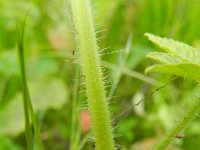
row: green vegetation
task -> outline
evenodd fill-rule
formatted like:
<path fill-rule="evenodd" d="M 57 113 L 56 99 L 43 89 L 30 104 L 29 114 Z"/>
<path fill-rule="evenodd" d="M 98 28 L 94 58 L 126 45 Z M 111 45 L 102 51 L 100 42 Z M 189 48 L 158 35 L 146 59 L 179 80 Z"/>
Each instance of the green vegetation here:
<path fill-rule="evenodd" d="M 200 51 L 186 44 L 169 39 L 158 37 L 154 35 L 148 34 L 145 35 L 149 38 L 150 42 L 151 41 L 164 50 L 167 53 L 162 53 L 152 52 L 149 54 L 147 56 L 161 63 L 161 65 L 155 65 L 151 67 L 147 68 L 146 72 L 153 71 L 159 71 L 161 72 L 174 74 L 191 78 L 195 80 L 199 83 L 200 79 L 200 71 L 199 73 L 200 65 L 200 59 L 199 57 Z M 200 109 L 200 103 L 199 96 L 198 98 L 191 107 L 185 115 L 180 119 L 177 122 L 174 126 L 164 139 L 158 145 L 157 144 L 155 149 L 160 150 L 165 149 L 176 136 L 177 135 L 183 130 L 198 113 Z"/>
<path fill-rule="evenodd" d="M 198 0 L 113 0 L 63 0 L 59 1 L 39 0 L 28 1 L 24 0 L 2 0 L 0 4 L 0 103 L 0 150 L 21 150 L 32 149 L 63 150 L 67 149 L 74 150 L 107 149 L 134 150 L 160 149 L 187 150 L 195 150 L 200 149 L 200 120 L 198 115 L 200 102 L 199 97 L 200 65 L 200 22 L 198 18 L 200 13 L 200 5 Z M 22 23 L 25 19 L 26 27 Z"/>
<path fill-rule="evenodd" d="M 25 131 L 27 143 L 27 148 L 28 150 L 32 150 L 33 148 L 33 138 L 32 127 L 31 122 L 33 123 L 33 126 L 39 150 L 44 150 L 42 142 L 40 135 L 40 131 L 38 127 L 38 126 L 34 112 L 30 96 L 26 79 L 25 67 L 24 50 L 24 36 L 25 24 L 25 20 L 24 23 L 22 27 L 21 33 L 17 33 L 20 35 L 18 45 L 18 46 L 19 64 L 21 73 L 22 83 L 23 102 L 24 111 L 25 127 Z M 31 119 L 31 120 L 30 122 L 29 115 Z"/>
<path fill-rule="evenodd" d="M 75 28 L 75 33 L 77 36 L 78 41 L 78 45 L 80 52 L 80 57 L 81 61 L 80 62 L 84 76 L 85 80 L 86 92 L 88 99 L 88 107 L 90 114 L 92 127 L 95 140 L 96 150 L 114 150 L 114 143 L 113 139 L 111 123 L 110 114 L 108 108 L 108 103 L 106 100 L 106 95 L 103 80 L 102 70 L 100 66 L 100 60 L 98 52 L 97 40 L 96 39 L 94 26 L 92 14 L 91 9 L 91 5 L 89 0 L 71 0 L 72 14 L 73 19 Z"/>

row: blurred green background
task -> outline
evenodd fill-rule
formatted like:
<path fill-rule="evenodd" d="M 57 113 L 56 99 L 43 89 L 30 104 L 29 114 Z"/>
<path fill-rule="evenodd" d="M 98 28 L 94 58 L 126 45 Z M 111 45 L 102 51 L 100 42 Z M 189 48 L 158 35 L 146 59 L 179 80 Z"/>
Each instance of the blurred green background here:
<path fill-rule="evenodd" d="M 92 0 L 95 21 L 96 25 L 97 35 L 99 39 L 99 45 L 101 49 L 109 47 L 102 56 L 102 64 L 106 65 L 104 73 L 107 77 L 109 81 L 107 89 L 114 123 L 114 131 L 115 139 L 119 149 L 126 150 L 146 150 L 163 136 L 173 125 L 178 118 L 182 116 L 190 103 L 196 97 L 199 90 L 196 83 L 186 78 L 175 78 L 170 75 L 166 74 L 153 73 L 149 75 L 144 75 L 144 69 L 153 63 L 144 57 L 149 51 L 159 50 L 144 38 L 144 33 L 149 32 L 157 35 L 169 37 L 189 44 L 200 49 L 200 0 L 108 0 Z M 39 124 L 41 128 L 41 135 L 46 149 L 51 150 L 60 150 L 69 149 L 73 150 L 86 149 L 84 150 L 92 149 L 94 145 L 90 131 L 90 122 L 88 114 L 85 94 L 81 75 L 76 75 L 76 71 L 79 70 L 79 66 L 74 62 L 77 57 L 77 53 L 73 35 L 73 27 L 70 14 L 70 8 L 68 0 L 0 0 L 0 7 L 0 123 L 0 150 L 26 150 L 26 145 L 24 131 L 24 124 L 22 104 L 21 81 L 19 70 L 17 51 L 18 25 L 24 20 L 26 12 L 30 11 L 26 21 L 25 38 L 25 48 L 26 68 L 29 88 L 34 109 L 37 114 Z M 174 139 L 169 149 L 178 150 L 196 150 L 200 149 L 200 120 L 197 116 L 190 125 L 184 132 L 184 138 L 178 139 Z M 146 98 L 138 105 L 134 105 L 144 98 Z M 159 87 L 166 84 L 163 89 Z M 151 94 L 154 90 L 160 89 Z"/>

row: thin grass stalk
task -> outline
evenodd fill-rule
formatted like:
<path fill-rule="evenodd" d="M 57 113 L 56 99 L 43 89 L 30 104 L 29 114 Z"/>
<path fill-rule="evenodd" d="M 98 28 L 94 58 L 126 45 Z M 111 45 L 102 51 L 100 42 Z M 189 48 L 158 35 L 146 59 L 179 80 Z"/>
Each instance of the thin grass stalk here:
<path fill-rule="evenodd" d="M 29 150 L 33 150 L 33 140 L 32 136 L 33 138 L 32 127 L 30 121 L 29 111 L 28 108 L 29 108 L 28 105 L 27 95 L 26 88 L 26 80 L 24 64 L 25 64 L 24 60 L 23 51 L 24 53 L 24 48 L 23 43 L 24 39 L 23 34 L 24 36 L 25 20 L 24 22 L 21 33 L 19 39 L 18 48 L 18 52 L 20 68 L 22 83 L 23 102 L 24 115 L 25 121 L 25 133 L 27 145 L 27 149 Z"/>
<path fill-rule="evenodd" d="M 157 143 L 153 149 L 154 150 L 162 150 L 167 148 L 167 147 L 175 137 L 178 134 L 187 126 L 199 111 L 200 109 L 200 99 L 199 99 L 195 101 L 186 113 L 183 118 L 180 119 L 175 125 L 168 133 L 159 143 L 158 145 Z"/>
<path fill-rule="evenodd" d="M 75 78 L 75 82 L 73 95 L 72 102 L 72 110 L 71 123 L 70 138 L 70 150 L 76 150 L 78 146 L 77 144 L 78 144 L 77 140 L 76 139 L 76 134 L 78 134 L 77 131 L 78 133 L 77 126 L 77 115 L 76 111 L 77 105 L 78 96 L 79 82 L 80 78 L 79 80 L 79 68 L 80 67 L 76 66 L 75 74 L 76 74 Z"/>
<path fill-rule="evenodd" d="M 32 105 L 28 88 L 27 83 L 25 69 L 24 49 L 24 37 L 25 25 L 26 19 L 25 19 L 23 24 L 20 37 L 19 36 L 18 47 L 19 63 L 20 67 L 22 82 L 22 86 L 23 92 L 22 90 L 23 96 L 24 111 L 25 123 L 25 131 L 27 142 L 27 146 L 28 150 L 32 150 L 33 148 L 33 138 L 32 127 L 31 122 L 32 120 L 34 130 L 37 143 L 38 148 L 39 150 L 43 150 L 44 149 L 41 138 L 39 129 Z M 31 121 L 30 120 L 31 117 Z"/>

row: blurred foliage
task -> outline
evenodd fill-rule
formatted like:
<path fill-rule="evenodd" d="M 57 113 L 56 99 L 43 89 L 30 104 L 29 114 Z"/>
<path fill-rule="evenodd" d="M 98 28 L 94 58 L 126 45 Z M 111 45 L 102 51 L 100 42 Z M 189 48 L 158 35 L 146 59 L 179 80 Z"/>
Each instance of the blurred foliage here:
<path fill-rule="evenodd" d="M 168 84 L 162 88 L 158 86 L 148 84 L 141 78 L 135 78 L 121 72 L 118 68 L 123 67 L 131 71 L 142 74 L 147 66 L 152 63 L 149 59 L 145 59 L 145 56 L 148 52 L 156 50 L 154 46 L 144 38 L 144 33 L 149 32 L 162 36 L 171 37 L 175 39 L 192 45 L 198 49 L 200 48 L 200 22 L 199 18 L 200 10 L 200 1 L 196 0 L 121 0 L 93 0 L 93 7 L 97 31 L 104 30 L 98 33 L 99 43 L 101 49 L 108 47 L 107 53 L 115 51 L 124 50 L 131 34 L 132 36 L 129 54 L 124 51 L 102 56 L 103 60 L 116 65 L 116 68 L 107 67 L 104 74 L 109 74 L 110 86 L 106 89 L 109 91 L 115 82 L 113 98 L 110 100 L 115 129 L 116 141 L 121 149 L 140 149 L 144 150 L 166 133 L 177 117 L 181 116 L 194 97 L 198 96 L 196 83 L 186 78 L 180 78 L 173 79 L 171 75 L 153 73 L 149 75 L 163 85 Z M 69 149 L 70 145 L 70 138 L 73 131 L 75 134 L 75 143 L 79 146 L 83 143 L 83 149 L 91 149 L 93 144 L 86 134 L 81 129 L 80 124 L 82 108 L 86 108 L 84 92 L 77 93 L 77 100 L 75 109 L 72 105 L 73 101 L 73 94 L 77 87 L 74 84 L 76 66 L 73 62 L 75 58 L 73 51 L 76 47 L 74 43 L 73 30 L 70 14 L 70 8 L 68 0 L 14 0 L 1 0 L 0 3 L 0 113 L 0 149 L 22 150 L 26 147 L 23 128 L 23 119 L 21 105 L 21 86 L 17 54 L 17 48 L 18 26 L 24 18 L 27 11 L 30 11 L 27 21 L 27 25 L 25 31 L 25 45 L 28 82 L 30 93 L 38 118 L 39 123 L 41 127 L 41 133 L 46 149 L 52 150 L 65 149 Z M 199 117 L 196 117 L 189 127 L 184 131 L 185 137 L 181 139 L 174 139 L 172 146 L 168 149 L 176 149 L 193 150 L 200 149 L 198 142 L 200 138 L 200 134 Z M 71 113 L 75 111 L 76 124 L 72 123 Z M 128 54 L 126 61 L 120 66 L 123 58 Z M 143 98 L 146 98 L 138 105 L 134 105 Z M 85 90 L 80 84 L 78 91 Z M 71 130 L 72 126 L 76 126 L 75 130 Z M 115 73 L 119 72 L 119 76 Z M 154 94 L 150 94 L 155 90 Z"/>

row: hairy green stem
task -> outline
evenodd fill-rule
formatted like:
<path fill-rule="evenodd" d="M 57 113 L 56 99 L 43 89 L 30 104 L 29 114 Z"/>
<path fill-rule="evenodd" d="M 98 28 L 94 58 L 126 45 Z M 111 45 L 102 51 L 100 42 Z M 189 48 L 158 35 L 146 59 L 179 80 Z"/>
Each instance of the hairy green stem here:
<path fill-rule="evenodd" d="M 114 143 L 112 131 L 111 119 L 108 107 L 108 103 L 106 99 L 105 89 L 102 74 L 102 70 L 100 66 L 100 58 L 98 54 L 98 47 L 95 32 L 92 14 L 91 9 L 91 5 L 89 0 L 71 0 L 71 5 L 74 24 L 77 37 L 78 44 L 80 51 L 80 58 L 82 67 L 82 71 L 85 77 L 86 92 L 88 99 L 88 105 L 91 119 L 92 123 L 92 127 L 95 140 L 95 145 L 97 150 L 114 150 Z"/>
<path fill-rule="evenodd" d="M 154 150 L 162 150 L 166 148 L 171 142 L 175 137 L 178 134 L 186 127 L 195 116 L 198 112 L 200 108 L 200 101 L 199 99 L 195 101 L 186 113 L 183 118 L 182 118 L 177 122 L 173 128 L 160 143 L 161 144 L 155 145 L 155 146 Z"/>

